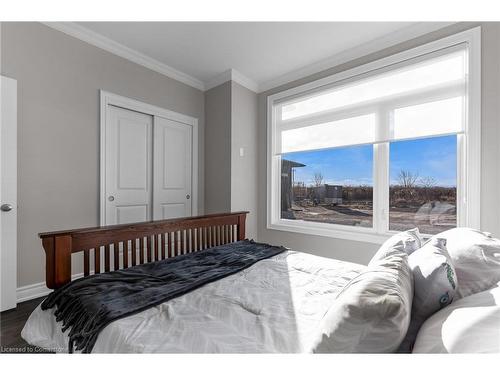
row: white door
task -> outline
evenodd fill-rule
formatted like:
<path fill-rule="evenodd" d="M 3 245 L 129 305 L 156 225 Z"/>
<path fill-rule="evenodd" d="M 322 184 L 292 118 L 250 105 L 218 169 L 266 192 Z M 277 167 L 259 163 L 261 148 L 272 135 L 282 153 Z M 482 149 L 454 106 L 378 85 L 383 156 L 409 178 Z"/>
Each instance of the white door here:
<path fill-rule="evenodd" d="M 193 131 L 192 126 L 163 118 L 155 116 L 154 127 L 153 189 L 153 219 L 158 220 L 179 217 L 192 216 L 192 157 Z"/>
<path fill-rule="evenodd" d="M 1 115 L 0 134 L 0 169 L 1 173 L 0 190 L 0 244 L 1 266 L 0 311 L 16 308 L 17 268 L 17 81 L 6 77 L 0 76 L 0 111 Z"/>
<path fill-rule="evenodd" d="M 152 214 L 151 209 L 152 187 L 152 130 L 153 118 L 149 115 L 109 105 L 106 112 L 105 147 L 105 221 L 106 225 L 146 221 L 151 220 Z"/>

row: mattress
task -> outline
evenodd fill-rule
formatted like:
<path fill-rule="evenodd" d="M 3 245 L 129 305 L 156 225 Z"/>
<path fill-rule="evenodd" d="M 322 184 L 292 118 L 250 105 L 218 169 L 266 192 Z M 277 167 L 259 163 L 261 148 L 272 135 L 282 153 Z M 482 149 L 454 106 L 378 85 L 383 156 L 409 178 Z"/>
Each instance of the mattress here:
<path fill-rule="evenodd" d="M 345 284 L 361 272 L 365 266 L 294 251 L 287 251 L 278 255 L 260 262 L 240 272 L 204 286 L 184 295 L 134 315 L 112 322 L 101 332 L 93 349 L 94 353 L 312 353 L 323 335 L 320 328 L 322 319 Z M 67 352 L 68 346 L 67 332 L 63 333 L 61 322 L 56 322 L 53 309 L 43 311 L 39 305 L 27 321 L 20 335 L 30 344 L 57 352 Z"/>

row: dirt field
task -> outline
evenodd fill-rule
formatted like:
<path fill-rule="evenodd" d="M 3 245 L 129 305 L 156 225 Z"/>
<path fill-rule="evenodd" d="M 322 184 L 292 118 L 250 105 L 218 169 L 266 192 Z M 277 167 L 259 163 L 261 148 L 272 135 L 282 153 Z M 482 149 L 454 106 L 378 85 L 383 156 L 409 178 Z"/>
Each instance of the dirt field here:
<path fill-rule="evenodd" d="M 400 231 L 418 227 L 420 232 L 426 234 L 436 234 L 449 229 L 456 227 L 456 210 L 451 210 L 448 212 L 437 214 L 429 213 L 431 214 L 421 214 L 415 209 L 391 208 L 389 215 L 390 230 Z"/>
<path fill-rule="evenodd" d="M 392 207 L 389 214 L 390 226 L 390 230 L 400 231 L 418 227 L 421 233 L 430 234 L 436 234 L 442 231 L 456 227 L 456 211 L 453 206 L 448 206 L 439 210 L 434 207 L 425 207 L 425 206 L 414 208 L 400 208 Z M 293 219 L 318 222 L 333 223 L 343 225 L 366 227 L 372 227 L 373 217 L 372 207 L 370 205 L 357 203 L 355 204 L 333 206 L 327 205 L 308 206 L 292 205 L 292 212 L 287 212 L 283 217 Z"/>

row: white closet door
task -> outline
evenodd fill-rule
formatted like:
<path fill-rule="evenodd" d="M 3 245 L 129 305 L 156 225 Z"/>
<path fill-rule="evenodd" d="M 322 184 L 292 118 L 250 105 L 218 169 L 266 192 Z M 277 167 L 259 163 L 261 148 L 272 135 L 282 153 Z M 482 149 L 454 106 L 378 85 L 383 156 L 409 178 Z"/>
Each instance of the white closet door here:
<path fill-rule="evenodd" d="M 152 126 L 153 116 L 109 105 L 107 112 L 105 141 L 106 157 L 106 185 L 105 190 L 106 214 L 105 225 L 146 221 L 151 220 L 152 178 L 151 179 L 152 163 Z"/>
<path fill-rule="evenodd" d="M 154 203 L 153 216 L 153 220 L 158 220 L 179 217 L 192 216 L 192 145 L 193 139 L 192 135 L 193 131 L 192 126 L 155 116 L 154 133 L 154 146 L 153 199 Z"/>

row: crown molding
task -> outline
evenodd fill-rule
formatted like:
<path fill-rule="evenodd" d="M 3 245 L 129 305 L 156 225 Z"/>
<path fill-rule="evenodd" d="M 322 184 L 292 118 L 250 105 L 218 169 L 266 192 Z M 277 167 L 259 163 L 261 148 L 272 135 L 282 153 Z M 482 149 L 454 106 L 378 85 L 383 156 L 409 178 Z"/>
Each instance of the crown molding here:
<path fill-rule="evenodd" d="M 259 91 L 259 86 L 256 82 L 245 76 L 239 72 L 233 69 L 231 69 L 231 77 L 232 81 L 233 81 L 248 89 L 253 92 L 258 93 Z"/>
<path fill-rule="evenodd" d="M 401 30 L 349 49 L 318 62 L 290 72 L 263 83 L 258 86 L 258 93 L 263 92 L 312 75 L 336 66 L 387 48 L 423 35 L 456 23 L 454 22 L 419 22 Z"/>
<path fill-rule="evenodd" d="M 233 81 L 250 90 L 256 93 L 260 92 L 259 91 L 259 87 L 257 83 L 234 69 L 230 69 L 211 79 L 206 83 L 205 88 L 207 90 L 211 89 L 224 83 L 229 81 Z"/>
<path fill-rule="evenodd" d="M 204 83 L 198 79 L 171 67 L 159 61 L 121 44 L 86 28 L 73 22 L 41 22 L 45 25 L 59 31 L 102 49 L 159 73 L 173 79 L 200 90 L 204 91 L 205 87 Z"/>
<path fill-rule="evenodd" d="M 212 78 L 207 82 L 205 86 L 205 90 L 209 90 L 222 84 L 231 80 L 231 69 L 228 70 Z"/>

